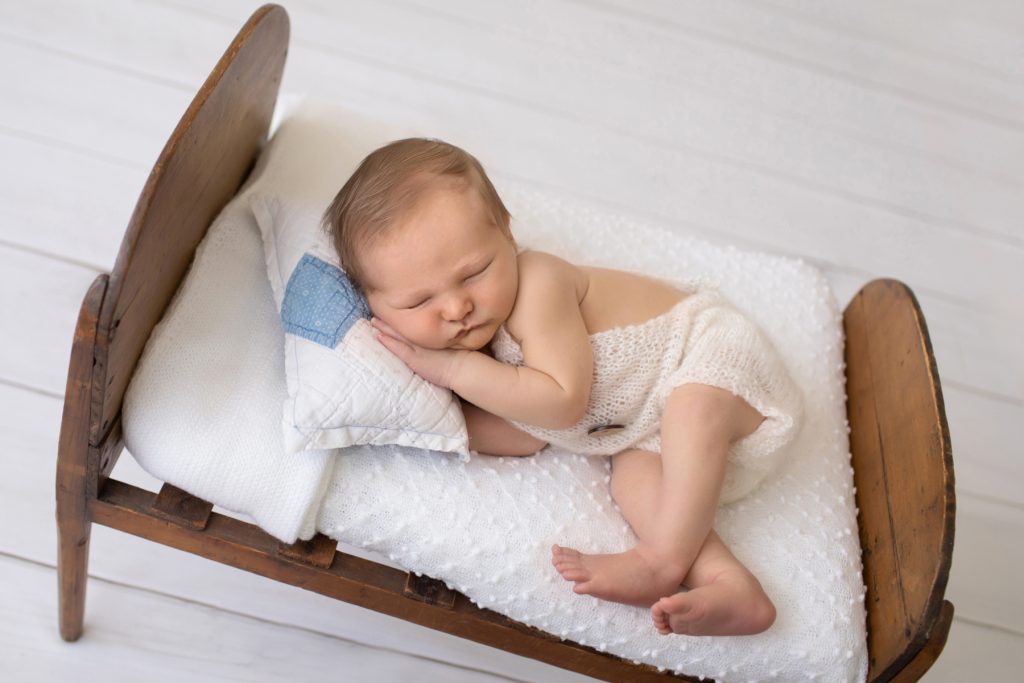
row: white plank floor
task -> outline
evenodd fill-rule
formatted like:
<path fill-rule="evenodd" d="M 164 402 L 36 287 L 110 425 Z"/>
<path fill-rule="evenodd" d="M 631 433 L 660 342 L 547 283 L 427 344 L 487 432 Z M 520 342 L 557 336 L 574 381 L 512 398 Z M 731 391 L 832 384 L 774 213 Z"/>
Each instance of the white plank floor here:
<path fill-rule="evenodd" d="M 283 91 L 317 95 L 469 147 L 501 181 L 515 179 L 722 243 L 803 257 L 826 271 L 842 306 L 863 283 L 877 276 L 898 277 L 914 288 L 927 317 L 940 370 L 954 447 L 958 500 L 956 547 L 948 595 L 958 611 L 946 650 L 926 681 L 1016 680 L 1024 666 L 1024 596 L 1016 579 L 1024 572 L 1024 460 L 1016 427 L 1024 422 L 1024 305 L 1024 42 L 1024 5 L 1016 0 L 873 0 L 853 4 L 837 0 L 564 0 L 485 4 L 468 0 L 359 2 L 291 1 L 292 40 Z M 342 680 L 580 681 L 589 679 L 432 632 L 98 527 L 93 532 L 85 636 L 73 645 L 60 641 L 56 624 L 54 481 L 56 443 L 74 319 L 88 282 L 112 266 L 130 212 L 151 166 L 190 99 L 257 2 L 238 0 L 130 1 L 0 0 L 0 316 L 0 392 L 4 514 L 0 523 L 0 592 L 4 613 L 0 665 L 4 680 L 107 680 L 115 663 L 128 680 L 310 680 L 340 674 Z M 157 483 L 125 456 L 114 476 L 156 490 Z"/>

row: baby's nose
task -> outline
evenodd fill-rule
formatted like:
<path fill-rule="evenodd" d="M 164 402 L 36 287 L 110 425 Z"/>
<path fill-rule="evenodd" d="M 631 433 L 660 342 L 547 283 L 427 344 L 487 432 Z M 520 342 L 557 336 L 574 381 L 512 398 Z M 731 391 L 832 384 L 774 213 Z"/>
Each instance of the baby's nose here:
<path fill-rule="evenodd" d="M 451 321 L 456 322 L 461 320 L 467 316 L 473 309 L 473 305 L 471 301 L 468 297 L 454 297 L 450 302 L 446 310 L 447 318 Z"/>

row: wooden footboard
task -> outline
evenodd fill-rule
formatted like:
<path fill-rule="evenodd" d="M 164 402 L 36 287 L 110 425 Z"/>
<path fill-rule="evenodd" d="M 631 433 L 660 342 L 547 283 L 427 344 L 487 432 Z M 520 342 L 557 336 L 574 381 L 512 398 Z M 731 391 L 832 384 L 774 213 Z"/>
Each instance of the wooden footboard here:
<path fill-rule="evenodd" d="M 896 280 L 875 280 L 864 287 L 845 309 L 848 416 L 863 560 L 868 621 L 869 681 L 917 680 L 940 654 L 952 619 L 952 605 L 943 599 L 951 562 L 954 532 L 955 500 L 951 446 L 937 370 L 924 318 L 911 289 Z"/>

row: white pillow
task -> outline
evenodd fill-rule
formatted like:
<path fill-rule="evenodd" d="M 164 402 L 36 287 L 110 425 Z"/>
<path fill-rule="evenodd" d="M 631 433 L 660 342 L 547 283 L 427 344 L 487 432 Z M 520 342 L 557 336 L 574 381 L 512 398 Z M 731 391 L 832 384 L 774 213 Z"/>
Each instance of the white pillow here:
<path fill-rule="evenodd" d="M 319 226 L 328 201 L 312 202 L 259 193 L 252 195 L 250 205 L 262 235 L 268 274 L 285 335 L 285 363 L 288 393 L 283 412 L 284 441 L 287 452 L 368 444 L 392 444 L 458 453 L 468 461 L 469 455 L 467 430 L 458 399 L 450 390 L 433 385 L 417 375 L 376 339 L 366 301 L 343 272 L 328 235 Z"/>

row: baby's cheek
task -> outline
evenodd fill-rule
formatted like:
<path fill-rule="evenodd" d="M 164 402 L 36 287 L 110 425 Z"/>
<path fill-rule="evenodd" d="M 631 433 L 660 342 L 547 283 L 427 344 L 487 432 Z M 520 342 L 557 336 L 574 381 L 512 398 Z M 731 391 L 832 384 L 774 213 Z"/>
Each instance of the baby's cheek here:
<path fill-rule="evenodd" d="M 438 348 L 439 342 L 443 340 L 437 327 L 422 317 L 418 317 L 411 320 L 406 320 L 402 321 L 404 333 L 409 339 L 418 345 L 428 348 Z"/>

